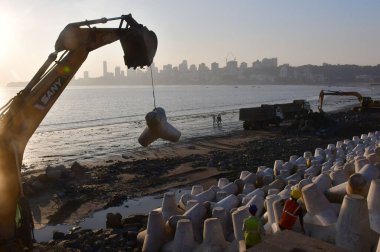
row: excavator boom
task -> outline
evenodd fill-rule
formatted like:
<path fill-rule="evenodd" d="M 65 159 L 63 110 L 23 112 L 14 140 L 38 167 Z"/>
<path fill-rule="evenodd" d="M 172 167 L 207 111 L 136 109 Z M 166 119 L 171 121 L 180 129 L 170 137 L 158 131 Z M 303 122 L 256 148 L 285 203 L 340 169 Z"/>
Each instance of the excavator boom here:
<path fill-rule="evenodd" d="M 355 107 L 354 109 L 355 111 L 372 110 L 378 111 L 380 108 L 380 101 L 374 100 L 370 97 L 366 97 L 361 95 L 360 93 L 353 91 L 339 91 L 321 90 L 320 94 L 319 95 L 319 104 L 318 108 L 322 113 L 322 109 L 324 98 L 324 96 L 328 95 L 333 96 L 353 96 L 357 98 L 360 104 L 360 107 Z"/>
<path fill-rule="evenodd" d="M 157 49 L 157 38 L 155 34 L 144 26 L 136 22 L 130 14 L 114 18 L 104 18 L 68 24 L 60 34 L 55 44 L 55 50 L 48 58 L 24 89 L 8 102 L 0 111 L 0 234 L 0 240 L 11 239 L 15 232 L 15 220 L 17 201 L 23 194 L 20 173 L 24 151 L 30 138 L 87 57 L 90 51 L 119 40 L 124 51 L 124 61 L 128 68 L 142 67 L 151 65 Z M 120 20 L 119 28 L 101 28 L 91 27 L 91 25 L 106 23 L 115 20 Z M 57 59 L 59 53 L 63 54 Z"/>
<path fill-rule="evenodd" d="M 320 94 L 319 95 L 319 103 L 318 107 L 319 111 L 323 111 L 322 107 L 323 107 L 324 96 L 355 96 L 362 105 L 363 100 L 363 96 L 359 93 L 358 92 L 354 92 L 348 91 L 349 92 L 339 91 L 321 90 Z"/>

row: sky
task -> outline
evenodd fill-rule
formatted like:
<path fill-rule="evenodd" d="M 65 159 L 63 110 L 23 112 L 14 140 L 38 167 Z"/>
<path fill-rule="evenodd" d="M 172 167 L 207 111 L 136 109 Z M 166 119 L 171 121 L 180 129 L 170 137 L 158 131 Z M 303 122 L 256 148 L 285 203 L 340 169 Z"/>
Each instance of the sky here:
<path fill-rule="evenodd" d="M 218 62 L 222 68 L 226 61 L 236 59 L 238 63 L 245 62 L 250 64 L 258 59 L 277 57 L 280 64 L 289 64 L 293 66 L 308 64 L 322 65 L 322 63 L 341 64 L 375 65 L 380 64 L 380 34 L 378 26 L 380 22 L 380 0 L 250 0 L 134 0 L 15 0 L 0 0 L 0 85 L 16 81 L 29 81 L 54 49 L 55 42 L 62 29 L 69 23 L 105 17 L 109 18 L 131 13 L 136 20 L 155 32 L 158 38 L 158 47 L 154 63 L 161 69 L 164 64 L 178 65 L 185 59 L 191 64 L 198 65 L 203 62 L 209 66 L 213 62 Z M 107 60 L 109 72 L 117 66 L 124 67 L 123 54 L 120 43 L 116 42 L 93 51 L 79 70 L 77 76 L 83 76 L 83 71 L 89 71 L 91 77 L 101 76 L 102 72 L 102 61 Z M 119 21 L 114 21 L 96 27 L 118 27 Z"/>

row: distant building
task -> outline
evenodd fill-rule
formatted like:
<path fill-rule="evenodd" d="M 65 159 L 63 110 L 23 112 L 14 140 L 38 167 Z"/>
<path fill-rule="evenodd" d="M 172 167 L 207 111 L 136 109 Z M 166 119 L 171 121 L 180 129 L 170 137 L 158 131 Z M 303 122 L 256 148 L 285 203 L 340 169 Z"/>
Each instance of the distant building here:
<path fill-rule="evenodd" d="M 103 61 L 103 76 L 107 76 L 107 62 L 105 61 Z"/>
<path fill-rule="evenodd" d="M 195 64 L 190 65 L 190 69 L 189 67 L 190 72 L 196 72 L 197 70 L 197 68 Z"/>
<path fill-rule="evenodd" d="M 289 64 L 285 64 L 281 66 L 280 67 L 279 77 L 281 78 L 288 78 L 289 76 L 290 71 L 290 67 Z"/>
<path fill-rule="evenodd" d="M 277 58 L 273 58 L 269 59 L 268 58 L 264 58 L 262 61 L 262 67 L 265 68 L 276 68 L 278 66 L 278 62 Z"/>
<path fill-rule="evenodd" d="M 258 70 L 272 68 L 277 68 L 278 66 L 278 62 L 277 58 L 273 58 L 269 59 L 268 58 L 264 58 L 262 61 L 256 60 L 256 61 L 252 63 L 252 67 L 254 70 Z"/>
<path fill-rule="evenodd" d="M 121 70 L 119 66 L 118 66 L 116 67 L 115 68 L 115 77 L 120 77 L 121 75 Z"/>
<path fill-rule="evenodd" d="M 183 60 L 181 64 L 180 63 L 178 67 L 179 71 L 180 72 L 187 72 L 188 70 L 188 65 L 187 60 Z"/>
<path fill-rule="evenodd" d="M 245 62 L 242 62 L 240 65 L 240 70 L 246 70 L 248 66 L 249 65 Z"/>
<path fill-rule="evenodd" d="M 226 69 L 227 73 L 236 73 L 238 68 L 237 65 L 237 61 L 235 60 L 231 61 L 228 61 L 226 65 Z"/>
<path fill-rule="evenodd" d="M 199 63 L 198 71 L 203 72 L 208 72 L 209 70 L 209 69 L 206 65 L 205 63 L 201 63 L 200 65 Z"/>
<path fill-rule="evenodd" d="M 215 62 L 214 61 L 211 65 L 211 71 L 215 73 L 216 72 L 219 70 L 219 64 Z"/>
<path fill-rule="evenodd" d="M 163 68 L 163 72 L 171 72 L 172 70 L 172 65 L 170 64 L 166 64 L 168 65 L 164 65 Z"/>
<path fill-rule="evenodd" d="M 88 79 L 89 77 L 89 72 L 88 71 L 84 71 L 84 79 Z"/>

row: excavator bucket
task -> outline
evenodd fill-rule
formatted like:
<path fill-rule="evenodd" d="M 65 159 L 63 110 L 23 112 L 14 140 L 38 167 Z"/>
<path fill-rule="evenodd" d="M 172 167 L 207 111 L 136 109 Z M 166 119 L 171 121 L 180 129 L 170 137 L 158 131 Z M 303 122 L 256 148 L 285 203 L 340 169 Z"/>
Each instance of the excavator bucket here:
<path fill-rule="evenodd" d="M 134 68 L 148 66 L 152 64 L 157 48 L 158 42 L 157 37 L 154 32 L 149 30 L 145 27 L 141 26 L 142 27 L 131 27 L 125 37 L 120 39 L 121 44 L 124 52 L 124 57 L 125 65 L 129 68 Z"/>

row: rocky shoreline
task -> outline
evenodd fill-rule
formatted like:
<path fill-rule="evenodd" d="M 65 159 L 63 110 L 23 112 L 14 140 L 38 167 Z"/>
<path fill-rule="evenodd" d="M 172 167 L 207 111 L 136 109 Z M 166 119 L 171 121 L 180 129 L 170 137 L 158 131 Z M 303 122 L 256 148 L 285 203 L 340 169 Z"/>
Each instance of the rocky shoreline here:
<path fill-rule="evenodd" d="M 292 155 L 301 155 L 305 151 L 312 151 L 318 147 L 324 147 L 339 140 L 380 128 L 377 120 L 366 120 L 351 118 L 345 113 L 335 117 L 335 127 L 340 126 L 339 134 L 334 132 L 333 128 L 327 128 L 324 135 L 318 135 L 316 130 L 301 131 L 290 127 L 272 128 L 265 131 L 244 131 L 223 137 L 198 139 L 192 142 L 176 146 L 171 146 L 158 149 L 150 149 L 141 153 L 135 153 L 121 160 L 108 160 L 105 165 L 96 165 L 89 167 L 75 163 L 69 168 L 50 168 L 44 173 L 37 175 L 30 175 L 24 179 L 27 194 L 31 202 L 32 210 L 37 226 L 50 225 L 65 223 L 75 224 L 94 210 L 119 205 L 129 197 L 163 193 L 172 188 L 189 185 L 200 184 L 206 188 L 215 183 L 221 177 L 235 179 L 241 171 L 246 170 L 254 172 L 257 167 L 263 165 L 273 167 L 274 160 L 281 159 L 286 160 Z M 108 229 L 98 230 L 87 230 L 75 229 L 66 234 L 58 232 L 54 234 L 54 239 L 47 243 L 36 244 L 36 247 L 47 247 L 58 246 L 70 251 L 138 251 L 139 246 L 136 241 L 136 236 L 138 232 L 146 227 L 147 215 L 141 215 L 120 217 L 117 213 L 109 213 Z"/>

